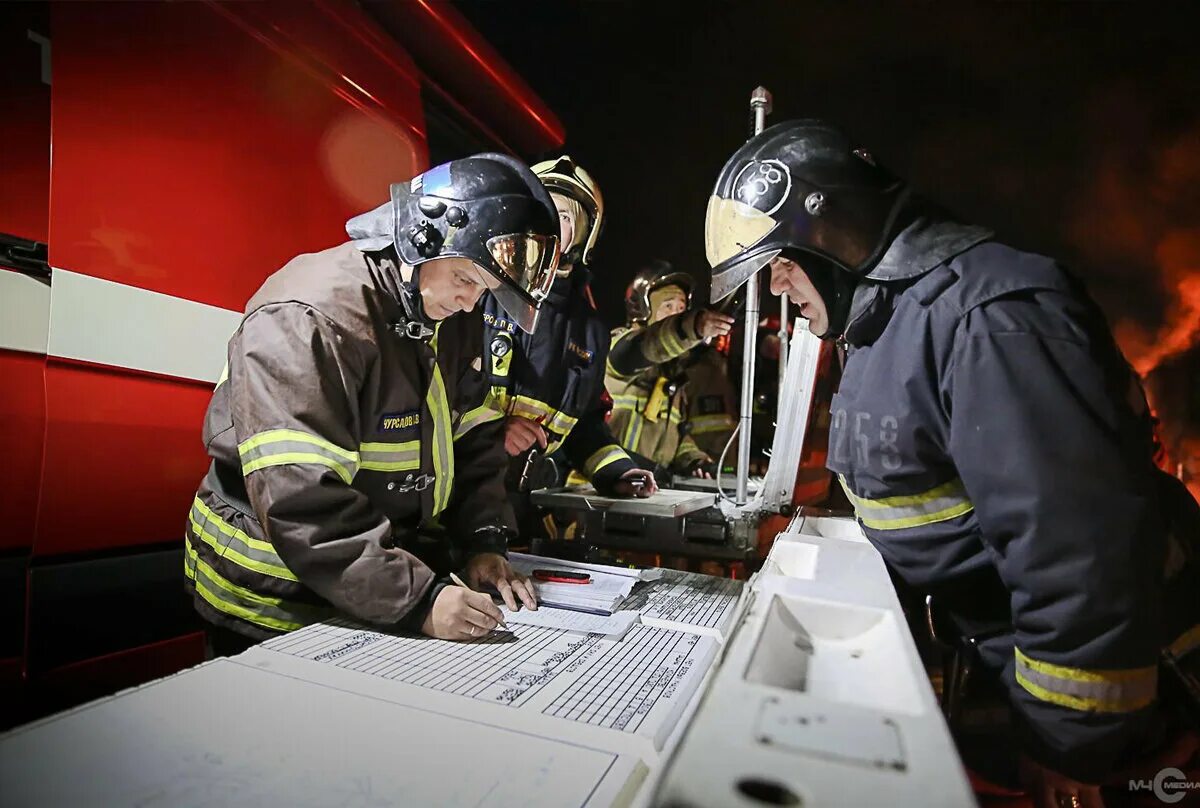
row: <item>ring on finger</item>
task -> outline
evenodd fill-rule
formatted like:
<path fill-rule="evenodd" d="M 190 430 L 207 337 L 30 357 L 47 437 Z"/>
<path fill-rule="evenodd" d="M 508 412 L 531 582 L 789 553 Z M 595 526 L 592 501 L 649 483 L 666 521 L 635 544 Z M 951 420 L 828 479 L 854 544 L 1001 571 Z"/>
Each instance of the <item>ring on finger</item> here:
<path fill-rule="evenodd" d="M 470 625 L 469 633 L 471 636 L 475 636 L 475 632 L 476 628 L 473 624 L 471 627 Z"/>

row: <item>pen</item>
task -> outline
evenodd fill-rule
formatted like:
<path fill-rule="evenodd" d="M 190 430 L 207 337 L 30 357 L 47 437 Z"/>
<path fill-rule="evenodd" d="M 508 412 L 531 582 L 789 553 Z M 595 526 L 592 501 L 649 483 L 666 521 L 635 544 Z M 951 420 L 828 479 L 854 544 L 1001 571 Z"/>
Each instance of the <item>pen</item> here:
<path fill-rule="evenodd" d="M 460 577 L 452 571 L 449 576 L 454 584 L 460 587 L 473 591 L 468 585 L 464 583 Z M 507 631 L 509 628 L 502 618 L 498 624 Z"/>

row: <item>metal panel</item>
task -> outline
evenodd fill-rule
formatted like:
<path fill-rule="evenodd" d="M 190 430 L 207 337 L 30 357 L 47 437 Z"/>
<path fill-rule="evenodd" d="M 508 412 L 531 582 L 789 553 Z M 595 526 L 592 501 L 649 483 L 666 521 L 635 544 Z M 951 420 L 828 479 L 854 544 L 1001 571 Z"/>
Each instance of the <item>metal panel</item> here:
<path fill-rule="evenodd" d="M 174 380 L 50 358 L 46 368 L 47 424 L 43 480 L 34 543 L 34 556 L 144 545 L 182 536 L 190 501 L 208 464 L 201 438 L 203 415 L 211 395 L 211 383 Z"/>
<path fill-rule="evenodd" d="M 31 672 L 40 672 L 82 660 L 156 642 L 199 630 L 200 622 L 182 585 L 183 549 L 177 548 L 82 560 L 36 564 L 31 569 L 29 588 L 29 663 Z M 86 619 L 87 631 L 79 630 L 81 619 Z"/>
<path fill-rule="evenodd" d="M 53 276 L 48 353 L 53 356 L 207 382 L 215 384 L 224 366 L 227 342 L 240 323 L 240 313 L 56 268 Z"/>
<path fill-rule="evenodd" d="M 53 161 L 50 224 L 50 264 L 73 271 L 238 311 L 265 278 L 293 257 L 345 241 L 344 220 L 388 199 L 388 183 L 407 179 L 425 166 L 426 158 L 415 69 L 402 50 L 370 30 L 371 22 L 349 2 L 213 3 L 54 3 Z"/>
<path fill-rule="evenodd" d="M 43 72 L 43 58 L 50 46 L 43 35 L 48 32 L 48 5 L 38 3 L 5 3 L 3 10 L 3 23 L 0 27 L 0 73 L 3 89 L 3 117 L 0 133 L 0 232 L 42 242 L 46 242 L 49 202 L 50 168 L 50 78 Z"/>
<path fill-rule="evenodd" d="M 46 361 L 45 355 L 0 350 L 0 485 L 0 551 L 16 550 L 30 547 L 33 543 L 36 511 L 41 480 L 46 413 L 44 380 Z"/>
<path fill-rule="evenodd" d="M 50 302 L 50 288 L 48 282 L 22 273 L 0 267 L 0 349 L 45 354 L 47 348 Z"/>

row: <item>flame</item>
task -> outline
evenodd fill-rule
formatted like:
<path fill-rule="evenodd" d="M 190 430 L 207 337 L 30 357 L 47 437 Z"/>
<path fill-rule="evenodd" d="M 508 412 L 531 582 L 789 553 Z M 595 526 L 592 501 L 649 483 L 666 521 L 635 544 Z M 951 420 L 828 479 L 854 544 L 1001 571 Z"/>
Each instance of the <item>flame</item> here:
<path fill-rule="evenodd" d="M 1115 332 L 1118 342 L 1138 373 L 1144 377 L 1167 360 L 1190 349 L 1200 341 L 1200 233 L 1188 230 L 1173 230 L 1160 241 L 1155 252 L 1156 263 L 1160 269 L 1162 280 L 1172 297 L 1164 324 L 1154 332 L 1128 319 L 1118 322 Z"/>

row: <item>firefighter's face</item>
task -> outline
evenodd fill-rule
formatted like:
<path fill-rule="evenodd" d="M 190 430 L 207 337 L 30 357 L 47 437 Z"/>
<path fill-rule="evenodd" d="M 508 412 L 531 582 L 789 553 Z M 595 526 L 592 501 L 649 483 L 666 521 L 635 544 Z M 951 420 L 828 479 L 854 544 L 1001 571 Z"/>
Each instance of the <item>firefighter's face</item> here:
<path fill-rule="evenodd" d="M 469 311 L 473 309 L 484 292 L 499 286 L 499 281 L 467 259 L 455 257 L 433 259 L 422 266 L 419 278 L 419 288 L 425 313 L 433 320 L 443 320 L 460 311 Z"/>
<path fill-rule="evenodd" d="M 551 195 L 556 207 L 560 226 L 560 244 L 564 252 L 573 244 L 576 223 L 574 214 L 565 198 L 556 194 Z"/>
<path fill-rule="evenodd" d="M 681 292 L 668 297 L 659 302 L 655 308 L 652 314 L 651 322 L 657 322 L 666 318 L 686 311 L 687 307 L 687 301 L 685 295 Z"/>
<path fill-rule="evenodd" d="M 792 302 L 800 307 L 800 314 L 808 320 L 809 331 L 818 336 L 824 335 L 829 329 L 829 321 L 826 306 L 809 277 L 799 265 L 793 261 L 782 257 L 775 257 L 770 263 L 771 279 L 770 283 L 772 293 L 778 295 L 786 294 Z"/>

